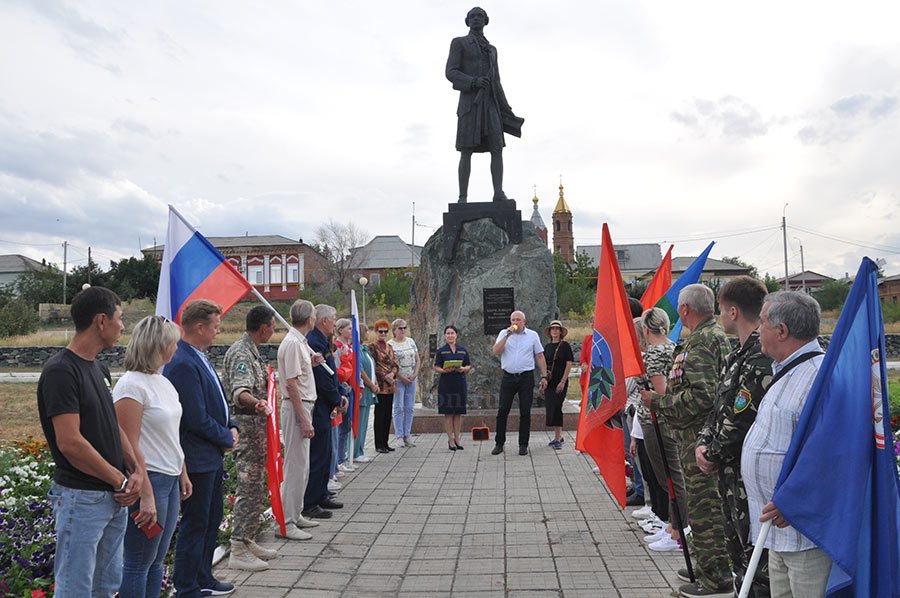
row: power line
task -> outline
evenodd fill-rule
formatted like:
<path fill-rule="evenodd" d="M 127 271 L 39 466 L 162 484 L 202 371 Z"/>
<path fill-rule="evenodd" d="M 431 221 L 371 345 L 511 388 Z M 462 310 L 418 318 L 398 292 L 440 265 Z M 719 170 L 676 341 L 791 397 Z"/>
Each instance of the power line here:
<path fill-rule="evenodd" d="M 778 225 L 771 225 L 753 228 L 754 229 L 734 229 L 726 231 L 704 233 L 700 233 L 705 236 L 689 236 L 681 238 L 663 240 L 662 243 L 670 243 L 711 240 L 758 233 L 773 230 L 780 229 L 780 224 Z M 649 238 L 645 236 L 640 237 L 617 237 L 617 240 L 644 240 Z M 586 240 L 595 240 L 600 239 L 599 237 L 582 237 Z M 650 240 L 649 242 L 659 242 Z"/>
<path fill-rule="evenodd" d="M 30 247 L 56 247 L 61 246 L 61 243 L 37 244 L 14 241 L 11 241 L 0 239 L 0 243 L 12 245 L 18 245 Z"/>
<path fill-rule="evenodd" d="M 900 254 L 900 249 L 887 246 L 883 246 L 875 245 L 853 240 L 840 238 L 835 236 L 794 225 L 789 225 L 789 228 L 831 240 L 868 249 L 872 249 L 889 253 Z"/>

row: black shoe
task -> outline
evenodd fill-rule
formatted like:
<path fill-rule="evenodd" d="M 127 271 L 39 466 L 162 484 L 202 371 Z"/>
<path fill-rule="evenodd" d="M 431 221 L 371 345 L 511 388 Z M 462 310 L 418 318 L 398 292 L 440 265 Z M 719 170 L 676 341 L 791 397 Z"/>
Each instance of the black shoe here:
<path fill-rule="evenodd" d="M 329 497 L 319 503 L 319 507 L 326 509 L 332 510 L 339 509 L 343 508 L 343 503 L 336 501 Z"/>
<path fill-rule="evenodd" d="M 679 568 L 676 573 L 677 577 L 682 581 L 689 583 L 691 582 L 688 570 L 685 568 Z"/>
<path fill-rule="evenodd" d="M 386 447 L 385 447 L 387 452 L 394 452 L 396 449 L 392 447 L 388 446 Z"/>
<path fill-rule="evenodd" d="M 233 592 L 236 587 L 232 584 L 216 580 L 200 590 L 202 596 L 218 596 L 227 595 Z"/>
<path fill-rule="evenodd" d="M 457 449 L 457 447 L 453 444 L 448 442 L 448 447 L 450 451 L 456 451 Z"/>
<path fill-rule="evenodd" d="M 458 443 L 456 443 L 456 450 L 464 450 L 464 447 Z"/>
<path fill-rule="evenodd" d="M 378 448 L 375 449 L 377 453 L 380 453 L 385 454 L 389 452 L 387 449 L 378 447 L 380 448 Z"/>
<path fill-rule="evenodd" d="M 503 452 L 503 445 L 501 444 L 496 444 L 492 451 L 491 452 L 492 455 L 497 455 Z"/>
<path fill-rule="evenodd" d="M 334 515 L 332 512 L 325 509 L 318 505 L 313 506 L 308 508 L 303 511 L 302 514 L 305 518 L 326 519 L 330 518 Z"/>
<path fill-rule="evenodd" d="M 636 493 L 631 496 L 631 497 L 627 498 L 626 502 L 626 506 L 643 506 L 645 503 L 644 496 Z"/>
<path fill-rule="evenodd" d="M 528 455 L 528 449 L 527 445 L 520 445 L 519 450 L 519 455 L 524 456 Z"/>

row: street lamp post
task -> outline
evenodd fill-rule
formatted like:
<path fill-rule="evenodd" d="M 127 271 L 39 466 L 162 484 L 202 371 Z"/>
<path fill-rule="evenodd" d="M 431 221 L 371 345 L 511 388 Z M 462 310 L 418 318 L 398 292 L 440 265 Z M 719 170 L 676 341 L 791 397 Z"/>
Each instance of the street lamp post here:
<path fill-rule="evenodd" d="M 362 288 L 362 322 L 366 324 L 366 290 L 365 288 L 368 282 L 368 278 L 364 277 L 360 277 L 358 281 Z"/>

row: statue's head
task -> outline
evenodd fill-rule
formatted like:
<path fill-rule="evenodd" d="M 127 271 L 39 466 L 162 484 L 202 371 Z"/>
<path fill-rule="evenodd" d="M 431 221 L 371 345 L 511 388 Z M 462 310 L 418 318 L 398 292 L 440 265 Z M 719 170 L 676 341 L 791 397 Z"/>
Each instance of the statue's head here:
<path fill-rule="evenodd" d="M 479 7 L 474 7 L 468 12 L 465 21 L 466 26 L 471 26 L 470 20 L 473 14 L 480 13 L 483 17 L 485 26 L 489 23 L 489 18 L 485 10 Z"/>

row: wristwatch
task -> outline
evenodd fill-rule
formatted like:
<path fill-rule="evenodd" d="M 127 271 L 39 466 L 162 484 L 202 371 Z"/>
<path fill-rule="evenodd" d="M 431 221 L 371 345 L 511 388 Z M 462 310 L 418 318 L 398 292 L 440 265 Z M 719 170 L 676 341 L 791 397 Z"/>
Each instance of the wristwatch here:
<path fill-rule="evenodd" d="M 115 493 L 120 493 L 124 492 L 128 482 L 128 478 L 126 475 L 120 487 L 119 488 L 114 490 Z"/>

